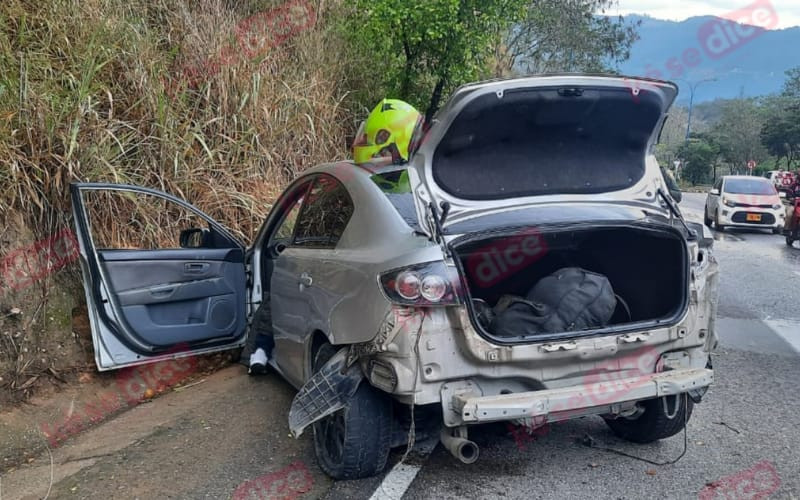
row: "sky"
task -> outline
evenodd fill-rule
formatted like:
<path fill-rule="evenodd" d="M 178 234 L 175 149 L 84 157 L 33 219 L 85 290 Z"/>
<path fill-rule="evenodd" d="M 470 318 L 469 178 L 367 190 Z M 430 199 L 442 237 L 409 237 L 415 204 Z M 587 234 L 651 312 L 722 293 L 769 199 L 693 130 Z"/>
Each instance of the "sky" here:
<path fill-rule="evenodd" d="M 795 26 L 800 26 L 800 0 L 619 0 L 618 5 L 612 8 L 608 13 L 613 15 L 640 14 L 645 14 L 655 18 L 680 21 L 690 17 L 706 15 L 712 15 L 723 17 L 740 9 L 756 4 L 772 6 L 778 18 L 777 29 Z"/>

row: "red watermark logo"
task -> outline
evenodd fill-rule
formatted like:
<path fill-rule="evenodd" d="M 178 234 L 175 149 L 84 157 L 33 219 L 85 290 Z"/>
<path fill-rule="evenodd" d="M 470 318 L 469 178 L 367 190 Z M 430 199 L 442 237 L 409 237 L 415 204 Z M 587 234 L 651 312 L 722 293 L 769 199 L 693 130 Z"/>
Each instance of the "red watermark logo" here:
<path fill-rule="evenodd" d="M 117 411 L 135 406 L 144 401 L 177 385 L 197 370 L 197 360 L 193 356 L 184 358 L 164 360 L 156 363 L 123 369 L 118 372 L 115 380 L 116 390 L 102 392 L 98 397 L 76 409 L 72 406 L 64 410 L 64 417 L 55 423 L 40 423 L 40 428 L 51 447 L 56 447 L 70 437 L 87 429 L 92 425 L 102 421 Z M 178 346 L 170 350 L 167 354 L 176 354 L 186 350 L 188 346 Z"/>
<path fill-rule="evenodd" d="M 273 9 L 255 14 L 239 22 L 234 30 L 236 44 L 226 44 L 218 54 L 197 65 L 185 65 L 178 70 L 182 76 L 165 84 L 168 94 L 174 97 L 177 86 L 184 82 L 189 88 L 196 88 L 204 80 L 220 72 L 224 66 L 229 66 L 246 58 L 250 60 L 265 56 L 271 48 L 282 44 L 299 33 L 313 26 L 316 21 L 316 13 L 309 0 L 293 0 Z"/>
<path fill-rule="evenodd" d="M 311 491 L 313 484 L 313 479 L 305 464 L 301 462 L 296 462 L 280 470 L 243 483 L 235 490 L 232 496 L 232 500 L 255 500 L 278 499 L 290 500 L 298 498 L 302 494 Z"/>
<path fill-rule="evenodd" d="M 571 397 L 563 404 L 554 404 L 548 411 L 552 414 L 559 414 L 560 422 L 568 420 L 571 415 L 580 415 L 584 408 L 607 405 L 619 401 L 624 401 L 625 397 L 636 389 L 651 383 L 647 375 L 661 372 L 663 366 L 657 350 L 649 345 L 620 358 L 604 361 L 582 377 L 582 394 Z M 546 422 L 538 422 L 536 417 L 533 423 L 517 426 L 508 421 L 506 425 L 520 451 L 524 449 L 526 444 L 548 434 L 550 430 L 550 424 Z M 538 420 L 545 420 L 542 416 Z"/>
<path fill-rule="evenodd" d="M 698 500 L 728 499 L 733 500 L 758 500 L 765 499 L 780 487 L 781 481 L 776 469 L 771 462 L 764 460 L 747 469 L 708 484 L 698 493 Z"/>
<path fill-rule="evenodd" d="M 730 13 L 719 19 L 715 19 L 701 26 L 697 33 L 700 44 L 706 55 L 713 59 L 718 59 L 735 50 L 759 36 L 767 30 L 777 28 L 779 19 L 774 7 L 769 0 L 759 0 L 743 8 Z"/>
<path fill-rule="evenodd" d="M 466 266 L 474 284 L 483 288 L 489 287 L 525 268 L 545 255 L 547 251 L 547 245 L 541 232 L 533 228 L 528 228 L 512 236 L 492 243 L 474 252 L 468 257 Z"/>
<path fill-rule="evenodd" d="M 7 289 L 20 290 L 27 287 L 49 275 L 54 273 L 78 258 L 79 252 L 79 246 L 74 232 L 70 229 L 64 229 L 45 239 L 36 242 L 29 246 L 18 249 L 9 254 L 0 261 L 0 293 Z"/>
<path fill-rule="evenodd" d="M 720 59 L 761 35 L 767 30 L 776 28 L 779 23 L 779 18 L 773 4 L 768 0 L 758 0 L 753 3 L 703 24 L 697 31 L 697 37 L 700 47 L 689 47 L 665 61 L 663 70 L 650 64 L 645 67 L 644 77 L 662 80 L 684 78 L 690 70 L 701 65 L 703 61 L 703 52 L 709 59 Z M 639 102 L 641 92 L 646 91 L 646 83 L 625 78 L 625 84 L 630 90 L 634 101 Z"/>

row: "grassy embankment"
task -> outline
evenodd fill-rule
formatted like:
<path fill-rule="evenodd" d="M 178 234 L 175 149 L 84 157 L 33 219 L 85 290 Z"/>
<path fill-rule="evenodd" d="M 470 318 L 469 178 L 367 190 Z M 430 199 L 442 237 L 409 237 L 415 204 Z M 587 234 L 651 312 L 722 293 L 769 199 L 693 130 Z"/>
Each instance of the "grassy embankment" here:
<path fill-rule="evenodd" d="M 341 42 L 329 26 L 330 11 L 319 11 L 321 0 L 308 2 L 315 16 L 309 26 L 277 42 L 265 24 L 248 26 L 254 44 L 245 52 L 237 35 L 242 20 L 281 4 L 277 2 L 134 0 L 3 0 L 0 10 L 0 258 L 71 225 L 67 185 L 73 181 L 105 181 L 143 185 L 170 192 L 193 203 L 245 239 L 251 238 L 283 185 L 305 167 L 346 156 L 346 134 L 352 131 L 354 118 L 343 102 L 354 85 L 343 61 Z M 0 281 L 0 408 L 46 385 L 57 374 L 67 380 L 80 370 L 91 370 L 90 344 L 72 316 L 83 301 L 75 263 L 21 290 L 13 290 Z M 128 224 L 129 207 L 124 204 L 94 207 L 94 230 L 112 237 L 116 226 Z M 140 228 L 154 238 L 174 241 L 177 235 L 159 234 L 160 226 L 148 223 Z"/>

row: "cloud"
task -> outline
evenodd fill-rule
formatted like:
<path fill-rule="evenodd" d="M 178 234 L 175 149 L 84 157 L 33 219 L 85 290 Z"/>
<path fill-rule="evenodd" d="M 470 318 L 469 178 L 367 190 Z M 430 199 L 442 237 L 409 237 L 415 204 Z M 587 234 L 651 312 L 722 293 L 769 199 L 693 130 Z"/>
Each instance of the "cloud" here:
<path fill-rule="evenodd" d="M 723 17 L 730 13 L 753 4 L 753 1 L 729 0 L 619 0 L 618 6 L 609 10 L 609 14 L 625 15 L 634 13 L 639 14 L 645 14 L 655 18 L 681 21 L 687 18 L 697 16 L 712 15 Z M 778 28 L 784 28 L 796 26 L 800 26 L 800 2 L 796 0 L 759 0 L 759 3 L 764 2 L 771 3 L 779 18 Z"/>

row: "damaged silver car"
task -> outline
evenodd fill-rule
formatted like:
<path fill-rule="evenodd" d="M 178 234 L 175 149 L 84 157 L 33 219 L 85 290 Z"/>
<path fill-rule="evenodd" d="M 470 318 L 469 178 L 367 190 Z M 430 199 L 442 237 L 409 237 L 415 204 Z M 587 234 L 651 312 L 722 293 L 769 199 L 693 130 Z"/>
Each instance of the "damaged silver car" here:
<path fill-rule="evenodd" d="M 418 140 L 408 165 L 370 168 L 343 161 L 305 171 L 281 196 L 249 249 L 208 216 L 170 195 L 139 187 L 102 184 L 73 184 L 73 202 L 98 367 L 104 370 L 245 345 L 248 328 L 275 336 L 271 366 L 299 390 L 289 412 L 289 428 L 296 437 L 311 425 L 319 465 L 334 478 L 362 478 L 382 471 L 392 446 L 405 446 L 410 433 L 435 432 L 452 455 L 467 464 L 478 460 L 479 448 L 467 435 L 471 425 L 506 421 L 533 429 L 553 422 L 593 415 L 602 417 L 616 435 L 643 444 L 680 433 L 713 380 L 710 357 L 717 343 L 714 326 L 718 273 L 708 229 L 685 221 L 651 151 L 678 90 L 669 82 L 598 76 L 556 75 L 477 83 L 458 89 Z M 192 211 L 205 225 L 182 230 L 178 249 L 102 249 L 93 239 L 84 200 L 91 192 L 111 190 L 155 197 Z"/>

